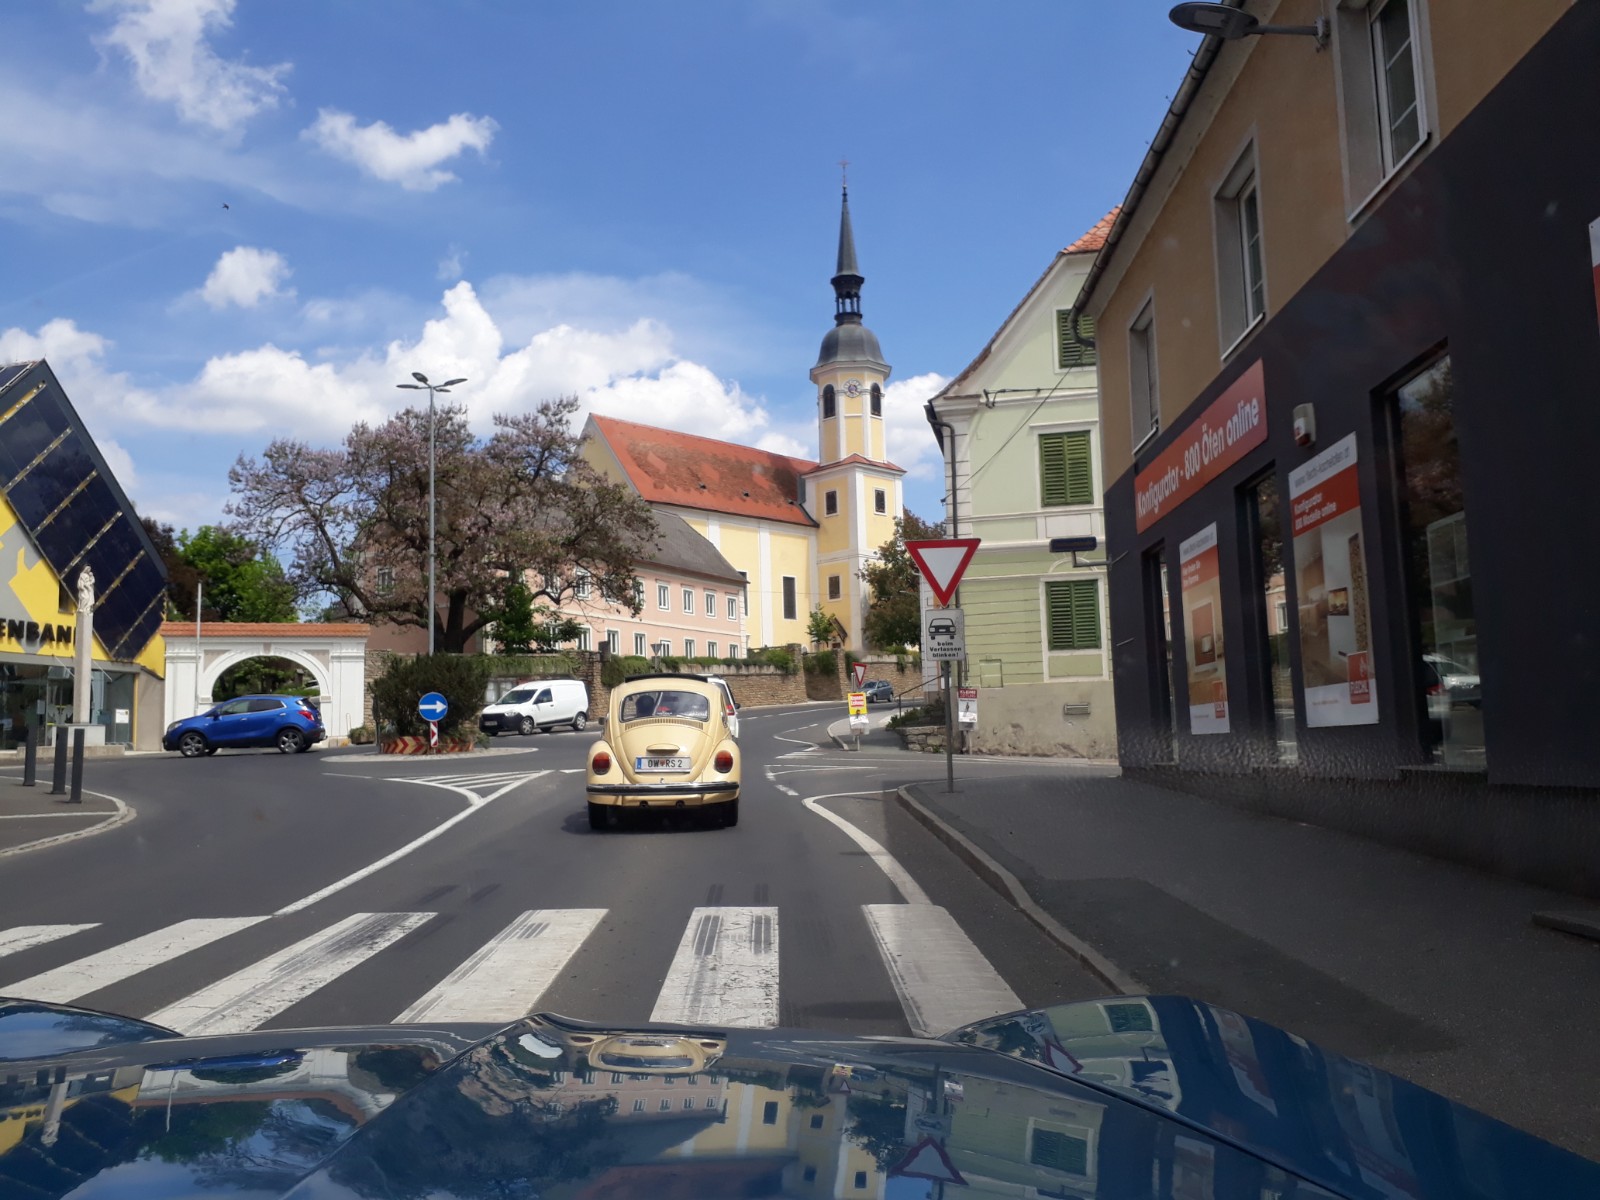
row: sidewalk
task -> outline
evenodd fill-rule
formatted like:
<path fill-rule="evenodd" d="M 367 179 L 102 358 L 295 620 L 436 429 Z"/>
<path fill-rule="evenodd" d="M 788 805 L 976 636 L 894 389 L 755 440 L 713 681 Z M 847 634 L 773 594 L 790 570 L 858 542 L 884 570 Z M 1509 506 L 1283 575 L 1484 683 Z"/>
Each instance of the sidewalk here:
<path fill-rule="evenodd" d="M 84 793 L 81 803 L 71 804 L 66 796 L 50 796 L 51 777 L 48 771 L 41 772 L 38 784 L 32 788 L 21 787 L 21 771 L 0 773 L 0 858 L 40 846 L 47 841 L 52 843 L 100 829 L 109 822 L 121 822 L 131 818 L 133 812 L 118 802 Z"/>
<path fill-rule="evenodd" d="M 1267 1020 L 1338 1051 L 1376 1064 L 1591 1157 L 1600 1158 L 1600 1128 L 1593 1119 L 1600 1068 L 1600 1032 L 1590 1018 L 1600 974 L 1600 944 L 1533 926 L 1534 910 L 1588 908 L 1583 901 L 1321 828 L 1257 815 L 1091 767 L 1065 767 L 1059 772 L 962 780 L 953 796 L 934 783 L 906 788 L 937 826 L 956 830 L 1015 876 L 1041 909 L 1148 992 L 1190 995 Z"/>

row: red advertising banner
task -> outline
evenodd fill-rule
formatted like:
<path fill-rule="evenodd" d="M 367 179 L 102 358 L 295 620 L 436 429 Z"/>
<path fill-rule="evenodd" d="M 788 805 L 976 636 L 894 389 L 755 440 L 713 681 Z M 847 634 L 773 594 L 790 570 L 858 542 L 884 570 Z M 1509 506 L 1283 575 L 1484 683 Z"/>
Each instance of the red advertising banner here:
<path fill-rule="evenodd" d="M 1307 726 L 1318 727 L 1378 723 L 1371 645 L 1372 626 L 1357 466 L 1357 446 L 1352 433 L 1289 474 L 1289 497 Z"/>
<path fill-rule="evenodd" d="M 1136 527 L 1140 533 L 1181 504 L 1267 439 L 1267 425 L 1263 365 L 1257 360 L 1135 478 Z"/>
<path fill-rule="evenodd" d="M 1223 639 L 1217 525 L 1212 523 L 1180 545 L 1180 588 L 1185 636 L 1185 659 L 1191 734 L 1226 734 L 1230 729 L 1227 701 L 1225 659 Z"/>

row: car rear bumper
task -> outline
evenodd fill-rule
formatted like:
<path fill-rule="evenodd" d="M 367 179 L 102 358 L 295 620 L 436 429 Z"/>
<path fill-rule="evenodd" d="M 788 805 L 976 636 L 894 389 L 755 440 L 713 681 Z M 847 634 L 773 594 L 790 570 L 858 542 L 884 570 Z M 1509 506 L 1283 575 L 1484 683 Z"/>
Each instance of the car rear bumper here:
<path fill-rule="evenodd" d="M 718 781 L 710 783 L 634 784 L 590 784 L 586 786 L 589 802 L 601 805 L 624 807 L 695 807 L 738 799 L 740 787 L 737 781 Z"/>

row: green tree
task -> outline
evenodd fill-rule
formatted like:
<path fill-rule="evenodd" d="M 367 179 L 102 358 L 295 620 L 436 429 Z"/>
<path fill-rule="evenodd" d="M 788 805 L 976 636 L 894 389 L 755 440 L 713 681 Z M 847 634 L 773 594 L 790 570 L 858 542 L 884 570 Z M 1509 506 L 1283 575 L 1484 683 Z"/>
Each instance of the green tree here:
<path fill-rule="evenodd" d="M 808 636 L 813 643 L 826 645 L 831 642 L 836 632 L 832 618 L 819 603 L 812 610 L 809 615 L 807 628 Z"/>
<path fill-rule="evenodd" d="M 502 654 L 528 654 L 532 652 L 539 630 L 536 623 L 531 591 L 516 573 L 508 578 L 497 605 L 485 615 L 491 616 L 493 634 Z"/>
<path fill-rule="evenodd" d="M 203 584 L 204 619 L 249 622 L 290 622 L 298 619 L 295 587 L 286 576 L 282 565 L 256 542 L 225 527 L 205 525 L 191 534 L 185 529 L 176 538 L 177 557 Z M 191 591 L 188 616 L 193 617 L 193 595 Z"/>
<path fill-rule="evenodd" d="M 427 723 L 417 711 L 417 702 L 428 692 L 440 692 L 448 703 L 447 716 L 439 722 L 441 734 L 449 736 L 465 731 L 475 731 L 489 680 L 497 667 L 494 658 L 476 655 L 436 654 L 408 658 L 397 656 L 391 657 L 383 673 L 369 684 L 373 699 L 375 721 L 399 735 L 417 735 L 427 732 Z"/>
<path fill-rule="evenodd" d="M 535 411 L 494 417 L 494 431 L 485 439 L 474 434 L 462 407 L 441 407 L 433 423 L 437 460 L 436 645 L 441 652 L 461 653 L 491 620 L 509 574 L 525 571 L 533 599 L 558 607 L 582 587 L 592 588 L 597 601 L 611 601 L 636 612 L 634 562 L 653 546 L 657 533 L 650 507 L 631 487 L 606 480 L 585 459 L 572 421 L 579 400 L 569 397 L 541 403 Z M 406 627 L 426 629 L 428 618 L 429 484 L 429 415 L 426 409 L 406 409 L 378 426 L 356 425 L 338 448 L 320 449 L 287 438 L 272 442 L 259 460 L 242 456 L 229 473 L 233 496 L 226 509 L 240 530 L 285 557 L 288 576 L 304 597 L 330 593 L 354 613 Z"/>
<path fill-rule="evenodd" d="M 148 516 L 140 518 L 142 526 L 159 553 L 168 578 L 167 618 L 193 621 L 196 590 L 199 574 L 180 554 L 176 531 L 171 524 L 160 522 Z"/>
<path fill-rule="evenodd" d="M 868 587 L 869 601 L 864 630 L 868 644 L 873 647 L 920 646 L 921 616 L 919 584 L 920 573 L 905 546 L 905 542 L 942 538 L 943 528 L 922 520 L 908 510 L 895 520 L 895 536 L 879 548 L 876 560 L 868 563 L 859 574 Z"/>
<path fill-rule="evenodd" d="M 546 606 L 540 605 L 533 610 L 533 646 L 542 651 L 553 650 L 563 643 L 577 641 L 584 627 L 581 623 Z"/>

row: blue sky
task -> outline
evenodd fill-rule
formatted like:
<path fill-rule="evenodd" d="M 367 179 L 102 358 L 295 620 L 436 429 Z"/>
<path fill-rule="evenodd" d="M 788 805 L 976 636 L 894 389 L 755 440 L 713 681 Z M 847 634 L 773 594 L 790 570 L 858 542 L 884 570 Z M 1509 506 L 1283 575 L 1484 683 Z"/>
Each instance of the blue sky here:
<path fill-rule="evenodd" d="M 507 0 L 33 0 L 0 10 L 10 68 L 0 80 L 0 247 L 7 285 L 0 297 L 0 360 L 47 356 L 141 510 L 188 528 L 220 518 L 230 463 L 283 435 L 331 445 L 358 419 L 380 419 L 412 396 L 393 387 L 413 370 L 471 378 L 459 395 L 477 423 L 570 391 L 598 412 L 814 455 L 814 398 L 807 374 L 831 318 L 840 157 L 849 158 L 852 210 L 866 284 L 862 306 L 892 365 L 890 455 L 909 469 L 908 504 L 931 517 L 942 503 L 936 452 L 920 403 L 973 357 L 1057 251 L 1119 202 L 1198 40 L 1168 24 L 1166 0 L 1015 0 L 993 5 L 902 0 L 697 0 L 571 4 Z"/>

